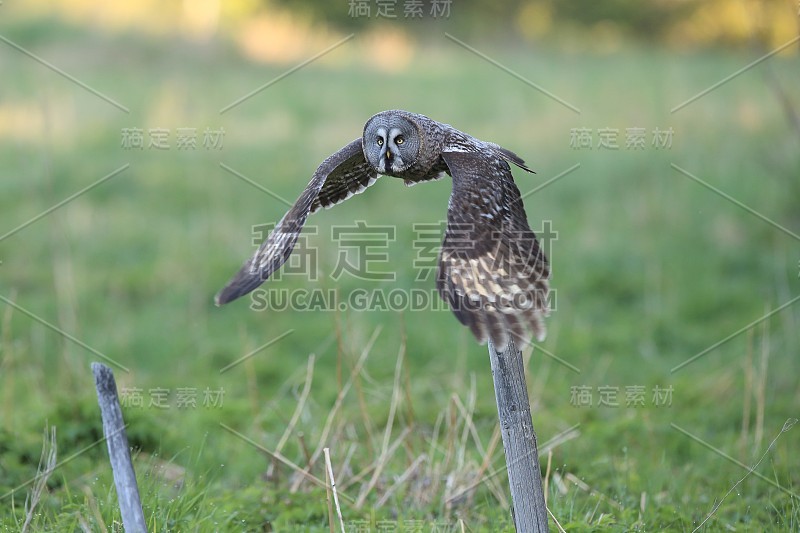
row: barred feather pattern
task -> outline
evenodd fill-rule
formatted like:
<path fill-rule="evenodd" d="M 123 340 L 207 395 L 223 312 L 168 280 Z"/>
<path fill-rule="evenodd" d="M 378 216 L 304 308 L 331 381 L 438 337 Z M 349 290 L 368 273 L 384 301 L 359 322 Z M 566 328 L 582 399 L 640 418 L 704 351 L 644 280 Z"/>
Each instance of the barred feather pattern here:
<path fill-rule="evenodd" d="M 532 335 L 538 340 L 543 340 L 546 333 L 544 318 L 549 312 L 548 298 L 550 269 L 547 260 L 527 222 L 519 191 L 513 180 L 508 163 L 502 158 L 487 158 L 477 152 L 461 151 L 442 153 L 453 177 L 453 190 L 448 211 L 448 224 L 440 257 L 437 284 L 440 294 L 462 324 L 467 325 L 480 343 L 490 339 L 498 348 L 506 345 L 510 335 L 520 347 L 527 343 Z"/>
<path fill-rule="evenodd" d="M 310 215 L 323 208 L 327 209 L 345 201 L 353 196 L 364 192 L 367 188 L 375 183 L 379 176 L 376 172 L 363 157 L 363 152 L 356 154 L 326 177 L 323 185 L 311 204 Z M 360 152 L 362 140 L 358 139 L 351 144 L 357 145 Z"/>

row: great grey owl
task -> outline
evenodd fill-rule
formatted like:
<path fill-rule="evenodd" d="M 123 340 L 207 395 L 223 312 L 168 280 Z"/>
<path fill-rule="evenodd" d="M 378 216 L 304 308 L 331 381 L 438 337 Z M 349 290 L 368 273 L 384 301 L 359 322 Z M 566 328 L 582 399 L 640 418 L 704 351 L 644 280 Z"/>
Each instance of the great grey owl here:
<path fill-rule="evenodd" d="M 510 335 L 519 345 L 534 335 L 539 341 L 545 337 L 544 316 L 548 315 L 548 281 L 550 273 L 548 262 L 528 224 L 519 190 L 513 180 L 509 162 L 527 171 L 532 172 L 516 154 L 495 144 L 479 140 L 450 126 L 421 115 L 399 110 L 390 110 L 373 115 L 366 123 L 361 137 L 351 142 L 322 162 L 304 191 L 253 256 L 216 296 L 216 305 L 224 304 L 250 292 L 261 284 L 289 258 L 309 214 L 334 205 L 362 192 L 382 175 L 404 179 L 406 185 L 439 179 L 446 174 L 452 176 L 452 193 L 449 200 L 446 229 L 438 264 L 437 289 L 460 322 L 468 327 L 481 344 L 489 339 L 499 348 L 505 347 Z"/>

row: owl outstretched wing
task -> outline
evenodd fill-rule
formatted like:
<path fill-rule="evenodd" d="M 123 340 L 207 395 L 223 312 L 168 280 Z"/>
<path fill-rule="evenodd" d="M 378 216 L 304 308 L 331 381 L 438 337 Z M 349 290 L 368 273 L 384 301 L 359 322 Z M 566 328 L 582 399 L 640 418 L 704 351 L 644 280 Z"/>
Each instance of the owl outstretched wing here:
<path fill-rule="evenodd" d="M 489 339 L 502 350 L 511 335 L 520 346 L 529 339 L 531 332 L 539 341 L 545 337 L 544 317 L 549 313 L 548 294 L 550 272 L 548 262 L 528 224 L 519 190 L 513 180 L 508 161 L 523 163 L 518 157 L 504 154 L 453 151 L 441 153 L 454 182 L 448 210 L 448 222 L 440 257 L 437 279 L 437 289 L 461 323 L 469 327 L 480 343 Z"/>
<path fill-rule="evenodd" d="M 252 257 L 248 259 L 239 271 L 215 297 L 215 305 L 222 305 L 250 292 L 268 279 L 270 275 L 281 267 L 291 254 L 309 214 L 342 202 L 353 195 L 361 192 L 376 181 L 378 175 L 365 159 L 362 147 L 362 138 L 353 141 L 326 159 L 317 169 L 308 185 L 295 203 L 279 222 L 267 238 Z"/>

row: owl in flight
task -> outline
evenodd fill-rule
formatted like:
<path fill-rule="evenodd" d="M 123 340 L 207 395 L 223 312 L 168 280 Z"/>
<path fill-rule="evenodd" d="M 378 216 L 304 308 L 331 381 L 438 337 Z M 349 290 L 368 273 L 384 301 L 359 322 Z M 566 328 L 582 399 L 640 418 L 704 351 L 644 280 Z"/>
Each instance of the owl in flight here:
<path fill-rule="evenodd" d="M 549 264 L 528 224 L 519 190 L 514 183 L 509 163 L 533 173 L 516 154 L 495 144 L 479 140 L 450 126 L 421 115 L 399 110 L 379 112 L 366 122 L 362 137 L 351 142 L 322 162 L 304 191 L 252 257 L 215 297 L 215 303 L 220 306 L 248 293 L 260 285 L 288 259 L 309 214 L 342 202 L 373 184 L 382 175 L 403 179 L 407 186 L 451 175 L 452 191 L 448 204 L 447 225 L 438 263 L 437 289 L 460 322 L 468 327 L 481 344 L 489 339 L 500 349 L 506 346 L 510 336 L 520 346 L 533 334 L 540 342 L 545 336 L 544 316 L 549 313 L 548 294 Z"/>

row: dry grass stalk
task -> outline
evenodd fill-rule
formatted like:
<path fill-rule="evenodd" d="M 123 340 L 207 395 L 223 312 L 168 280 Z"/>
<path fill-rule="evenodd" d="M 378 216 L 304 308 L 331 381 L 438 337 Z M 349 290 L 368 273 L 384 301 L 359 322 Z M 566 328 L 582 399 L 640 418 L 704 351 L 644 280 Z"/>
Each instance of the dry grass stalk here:
<path fill-rule="evenodd" d="M 312 463 L 312 459 L 307 445 L 305 440 L 305 436 L 303 432 L 298 432 L 297 436 L 300 446 L 302 452 L 305 460 L 305 468 L 310 470 Z"/>
<path fill-rule="evenodd" d="M 359 410 L 361 417 L 363 426 L 368 438 L 361 440 L 366 442 L 370 454 L 373 458 L 376 454 L 375 445 L 376 440 L 374 426 L 368 410 L 361 378 L 362 376 L 360 371 L 355 377 L 353 384 L 355 389 Z"/>
<path fill-rule="evenodd" d="M 580 435 L 581 434 L 577 431 L 578 423 L 555 436 L 541 446 L 542 453 L 546 452 L 550 453 L 557 446 Z M 466 492 L 474 489 L 480 485 L 488 482 L 500 474 L 506 471 L 506 467 L 500 467 L 491 472 L 487 475 L 479 477 L 478 479 L 465 487 L 459 492 L 454 495 L 450 496 L 450 500 L 454 500 L 463 496 Z M 566 494 L 567 490 L 557 473 L 554 473 L 553 478 L 562 494 Z M 499 503 L 505 502 L 504 492 L 500 491 Z"/>
<path fill-rule="evenodd" d="M 421 501 L 427 504 L 432 501 L 432 495 L 438 491 L 440 476 L 440 472 L 437 465 L 432 459 L 435 456 L 440 432 L 445 415 L 445 412 L 440 412 L 435 422 L 429 447 L 428 455 L 432 460 L 428 462 L 428 468 L 425 474 L 425 479 L 430 480 L 428 488 L 427 494 L 420 494 Z"/>
<path fill-rule="evenodd" d="M 559 472 L 555 471 L 552 478 L 555 486 L 559 493 L 563 496 L 568 495 L 568 488 L 564 482 L 562 477 Z"/>
<path fill-rule="evenodd" d="M 0 413 L 13 408 L 14 402 L 16 395 L 16 380 L 13 379 L 14 373 L 9 371 L 14 365 L 14 343 L 11 336 L 11 321 L 14 309 L 12 305 L 6 305 L 6 309 L 3 315 L 0 342 L 0 375 L 6 378 L 0 382 L 0 390 L 4 394 L 0 399 Z M 8 298 L 12 302 L 16 300 L 16 290 L 12 290 Z M 6 365 L 11 368 L 4 370 Z M 3 419 L 8 419 L 4 415 Z"/>
<path fill-rule="evenodd" d="M 356 509 L 360 509 L 365 502 L 369 494 L 378 482 L 379 477 L 387 463 L 398 447 L 408 435 L 412 431 L 407 426 L 381 457 L 378 458 L 373 471 L 373 476 L 365 487 L 363 487 L 355 505 Z"/>
<path fill-rule="evenodd" d="M 92 533 L 92 530 L 83 515 L 79 514 L 78 514 L 77 518 L 78 520 L 78 524 L 81 529 L 82 533 Z"/>
<path fill-rule="evenodd" d="M 4 313 L 3 314 L 1 334 L 0 342 L 2 357 L 0 360 L 0 371 L 2 371 L 4 365 L 11 361 L 11 357 L 13 348 L 13 343 L 11 337 L 11 321 L 14 309 L 11 305 L 7 305 Z M 12 302 L 16 300 L 16 291 L 12 289 L 9 299 Z"/>
<path fill-rule="evenodd" d="M 766 321 L 762 323 L 762 336 L 760 366 L 757 379 L 756 388 L 756 408 L 755 431 L 753 447 L 754 455 L 758 453 L 763 439 L 764 429 L 764 421 L 766 402 L 766 390 L 768 363 L 770 350 L 769 339 L 769 329 Z"/>
<path fill-rule="evenodd" d="M 330 533 L 335 533 L 333 510 L 332 494 L 331 485 L 331 479 L 327 467 L 325 470 L 326 492 L 327 516 L 328 514 L 329 529 Z M 328 450 L 326 447 L 324 451 L 326 459 L 327 461 L 329 459 Z"/>
<path fill-rule="evenodd" d="M 244 361 L 243 366 L 245 377 L 247 395 L 250 405 L 251 410 L 253 413 L 257 413 L 262 403 L 260 399 L 260 389 L 256 373 L 254 357 L 250 357 Z M 255 348 L 251 343 L 248 343 L 246 353 L 252 353 Z"/>
<path fill-rule="evenodd" d="M 408 417 L 407 424 L 409 427 L 413 427 L 415 423 L 415 416 L 411 392 L 410 377 L 410 373 L 408 365 L 404 365 L 404 392 L 405 396 L 407 417 Z M 405 330 L 405 326 L 401 330 L 401 344 L 404 350 L 406 349 L 407 341 Z"/>
<path fill-rule="evenodd" d="M 97 526 L 102 533 L 108 533 L 108 529 L 101 514 L 95 497 L 91 490 L 88 486 L 84 486 L 83 491 Z M 112 531 L 117 531 L 122 530 L 121 523 L 117 529 L 114 529 L 116 523 L 112 521 Z"/>
<path fill-rule="evenodd" d="M 373 472 L 378 463 L 372 462 L 356 474 L 352 476 L 346 481 L 342 483 L 341 490 L 344 491 L 348 489 L 352 486 L 357 484 L 364 480 L 369 474 Z"/>
<path fill-rule="evenodd" d="M 451 488 L 455 495 L 445 495 L 446 501 L 450 504 L 467 494 L 469 505 L 475 492 L 470 489 L 475 487 L 474 480 L 480 480 L 483 474 L 488 467 L 494 452 L 494 447 L 489 453 L 485 452 L 476 427 L 473 422 L 476 396 L 476 385 L 474 373 L 472 374 L 469 398 L 469 408 L 465 407 L 457 395 L 453 395 L 454 404 L 458 409 L 464 422 L 461 443 L 457 455 L 458 459 L 457 465 L 460 470 L 465 470 L 465 477 L 470 481 L 466 484 L 467 489 L 463 490 L 461 485 L 455 485 Z M 478 453 L 484 457 L 483 461 L 475 475 L 470 475 L 470 469 L 465 468 L 464 459 L 466 455 L 468 434 L 471 434 Z M 486 483 L 487 487 L 500 502 L 507 502 L 505 492 L 499 485 L 495 478 L 487 478 Z M 498 424 L 494 429 L 498 440 L 500 436 Z"/>
<path fill-rule="evenodd" d="M 545 503 L 546 505 L 548 500 L 549 494 L 549 480 L 551 472 L 552 456 L 552 449 L 547 452 L 548 461 L 547 459 L 546 471 L 544 481 L 544 486 L 543 490 L 544 490 Z"/>
<path fill-rule="evenodd" d="M 346 532 L 338 499 L 336 485 L 330 458 L 329 448 L 325 447 L 323 450 L 326 469 L 326 490 L 328 494 L 328 508 L 330 529 L 331 533 L 335 531 L 333 520 L 330 495 L 332 494 L 342 533 Z"/>
<path fill-rule="evenodd" d="M 349 447 L 346 455 L 344 460 L 342 464 L 338 470 L 342 475 L 348 475 L 348 473 L 352 473 L 350 465 L 352 458 L 357 448 L 357 443 L 351 443 Z"/>
<path fill-rule="evenodd" d="M 383 437 L 380 455 L 378 458 L 376 467 L 373 471 L 373 475 L 370 481 L 366 487 L 362 489 L 357 500 L 356 507 L 360 508 L 363 504 L 370 490 L 374 487 L 383 468 L 389 457 L 388 453 L 389 449 L 391 435 L 398 404 L 401 397 L 400 379 L 402 374 L 403 363 L 405 352 L 405 345 L 401 344 L 396 362 L 394 376 L 391 402 Z M 406 426 L 405 431 L 410 432 L 410 428 Z M 403 439 L 399 439 L 395 442 L 399 442 Z"/>
<path fill-rule="evenodd" d="M 360 372 L 382 328 L 378 326 L 364 348 L 360 357 L 351 372 L 348 380 L 340 391 L 329 414 L 323 427 L 318 446 L 311 458 L 311 463 L 305 472 L 308 473 L 313 465 L 322 453 L 322 449 L 327 441 L 330 430 L 334 420 L 342 404 L 352 385 L 355 378 Z M 289 491 L 293 493 L 298 490 L 305 476 L 301 476 L 296 479 Z"/>
<path fill-rule="evenodd" d="M 495 428 L 487 449 L 484 455 L 483 460 L 479 468 L 474 477 L 475 480 L 481 480 L 490 465 L 496 449 L 501 440 L 501 436 L 499 424 L 495 424 Z M 505 492 L 497 486 L 497 483 L 492 479 L 488 479 L 488 485 L 493 494 L 500 494 L 501 496 L 498 501 L 504 501 L 505 497 Z M 470 491 L 469 498 L 469 504 L 471 504 L 474 498 L 474 492 L 468 487 L 466 489 Z"/>
<path fill-rule="evenodd" d="M 484 459 L 478 471 L 477 476 L 478 478 L 482 477 L 484 473 L 489 467 L 496 448 L 500 441 L 501 437 L 500 426 L 496 423 L 493 433 L 486 451 L 484 454 Z"/>
<path fill-rule="evenodd" d="M 596 490 L 592 488 L 587 484 L 571 473 L 567 472 L 564 477 L 576 485 L 582 490 L 597 497 L 600 500 L 610 505 L 620 511 L 624 509 L 620 503 L 608 497 Z"/>
<path fill-rule="evenodd" d="M 560 533 L 566 533 L 566 531 L 553 514 L 548 508 L 547 510 L 548 514 L 552 520 L 553 520 L 557 527 Z"/>
<path fill-rule="evenodd" d="M 459 410 L 464 421 L 460 444 L 457 455 L 457 466 L 462 467 L 465 461 L 467 442 L 471 431 L 474 440 L 478 448 L 479 453 L 483 453 L 483 448 L 472 420 L 474 414 L 476 398 L 476 382 L 475 373 L 470 373 L 470 385 L 468 397 L 468 406 L 464 406 L 459 397 L 455 394 L 454 398 L 456 406 Z"/>
<path fill-rule="evenodd" d="M 457 430 L 456 393 L 452 393 L 445 416 L 445 418 L 447 425 L 445 456 L 442 467 L 443 472 L 449 470 L 451 462 L 455 454 L 455 445 Z"/>
<path fill-rule="evenodd" d="M 280 452 L 294 430 L 305 406 L 311 387 L 315 366 L 315 355 L 311 354 L 308 359 L 307 366 L 306 376 L 303 389 L 298 399 L 298 402 L 291 418 L 282 436 L 279 440 L 275 450 Z"/>
<path fill-rule="evenodd" d="M 335 332 L 337 344 L 337 359 L 336 366 L 337 386 L 337 390 L 341 392 L 343 384 L 343 364 L 344 350 L 340 311 L 334 314 L 335 320 Z M 339 294 L 337 288 L 336 296 L 338 301 Z"/>
<path fill-rule="evenodd" d="M 229 426 L 220 422 L 220 426 L 249 444 L 254 447 L 293 470 L 299 476 L 310 481 L 320 487 L 325 488 L 325 482 L 304 469 L 287 458 L 280 453 L 270 450 Z"/>
<path fill-rule="evenodd" d="M 275 447 L 275 452 L 281 453 L 290 436 L 293 432 L 304 409 L 311 387 L 315 366 L 315 355 L 311 354 L 308 359 L 306 375 L 303 388 L 292 416 L 283 434 Z M 275 467 L 276 463 L 272 461 L 266 474 L 268 479 L 272 479 L 275 474 Z"/>
<path fill-rule="evenodd" d="M 42 451 L 35 479 L 31 490 L 26 497 L 24 508 L 26 516 L 21 531 L 25 533 L 29 530 L 34 516 L 34 512 L 40 500 L 46 489 L 47 481 L 57 466 L 57 451 L 56 430 L 55 426 L 49 429 L 45 427 L 43 439 L 43 444 Z"/>
<path fill-rule="evenodd" d="M 742 425 L 739 444 L 739 454 L 742 461 L 746 460 L 746 446 L 749 429 L 751 413 L 751 402 L 753 391 L 754 378 L 753 373 L 753 329 L 747 331 L 747 348 L 746 357 L 743 365 L 744 375 L 744 387 L 743 402 Z"/>
<path fill-rule="evenodd" d="M 395 491 L 408 481 L 422 463 L 427 460 L 427 456 L 423 454 L 416 459 L 401 475 L 392 486 L 390 486 L 376 504 L 377 509 L 378 508 L 382 507 L 389 499 Z"/>
<path fill-rule="evenodd" d="M 398 354 L 394 375 L 392 394 L 389 413 L 387 419 L 381 449 L 381 455 L 385 454 L 388 448 L 397 409 L 401 396 L 400 380 L 405 352 L 405 346 L 401 345 Z"/>
<path fill-rule="evenodd" d="M 581 434 L 578 430 L 580 423 L 578 423 L 557 434 L 542 445 L 540 449 L 542 454 L 547 453 L 564 443 L 570 440 L 577 438 Z"/>
<path fill-rule="evenodd" d="M 57 324 L 64 331 L 68 331 L 78 334 L 80 330 L 77 315 L 77 302 L 72 254 L 64 229 L 63 216 L 63 211 L 50 218 L 50 226 L 52 267 L 57 315 L 58 319 Z M 75 355 L 72 344 L 62 337 L 61 342 L 62 359 L 63 365 L 59 373 L 66 381 L 64 388 L 68 390 L 72 390 L 78 376 L 82 373 L 82 362 Z M 53 180 L 48 158 L 47 169 L 46 173 L 48 182 Z M 47 109 L 44 114 L 49 115 L 51 110 Z"/>

